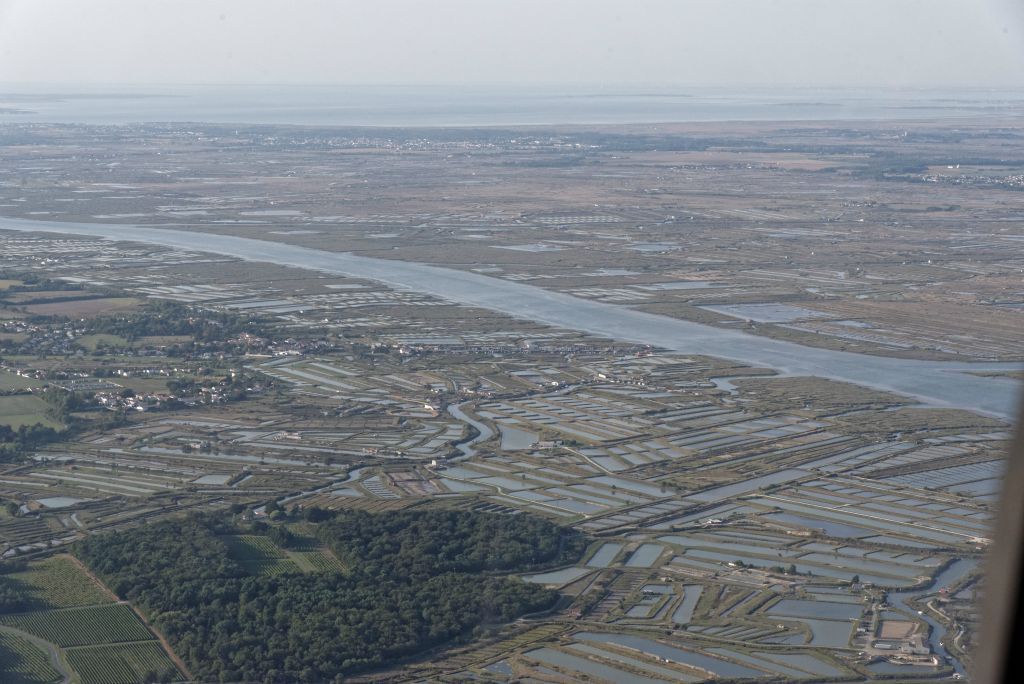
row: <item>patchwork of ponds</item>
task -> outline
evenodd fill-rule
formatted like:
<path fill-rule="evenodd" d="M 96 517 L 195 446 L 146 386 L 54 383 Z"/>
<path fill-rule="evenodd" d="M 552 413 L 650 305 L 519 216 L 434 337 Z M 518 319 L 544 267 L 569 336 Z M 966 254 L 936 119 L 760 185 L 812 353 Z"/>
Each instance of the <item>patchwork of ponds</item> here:
<path fill-rule="evenodd" d="M 769 672 L 774 674 L 778 674 L 793 678 L 806 678 L 810 676 L 808 673 L 756 657 L 725 648 L 709 648 L 708 652 L 735 660 Z"/>
<path fill-rule="evenodd" d="M 934 675 L 935 667 L 893 663 L 889 661 L 882 660 L 871 663 L 866 666 L 868 670 L 874 673 L 887 675 L 894 674 L 903 675 L 913 677 Z"/>
<path fill-rule="evenodd" d="M 826 677 L 838 677 L 844 675 L 843 671 L 810 655 L 802 654 L 785 654 L 761 652 L 756 654 L 764 659 L 779 662 L 783 664 L 803 670 L 817 676 Z"/>
<path fill-rule="evenodd" d="M 756 501 L 767 506 L 780 506 L 788 512 L 795 512 L 813 518 L 815 522 L 813 526 L 825 529 L 830 536 L 851 536 L 862 537 L 877 534 L 879 530 L 907 534 L 918 538 L 946 544 L 955 544 L 963 542 L 973 534 L 955 534 L 930 528 L 921 523 L 891 522 L 884 520 L 881 514 L 868 514 L 860 515 L 850 512 L 841 512 L 834 510 L 826 510 L 788 500 L 775 497 L 769 499 L 760 499 Z M 772 514 L 766 517 L 776 517 L 781 514 Z M 850 523 L 845 528 L 841 526 Z M 856 531 L 853 535 L 849 531 Z"/>
<path fill-rule="evenodd" d="M 894 574 L 884 576 L 845 570 L 839 566 L 827 565 L 813 565 L 796 561 L 792 561 L 784 557 L 769 559 L 734 553 L 721 553 L 704 549 L 686 549 L 682 557 L 685 562 L 689 563 L 696 559 L 716 561 L 724 565 L 738 560 L 747 565 L 766 569 L 782 565 L 793 565 L 798 573 L 821 576 L 850 581 L 858 574 L 862 581 L 872 582 L 884 586 L 895 586 L 899 587 L 912 585 L 915 580 L 911 577 L 901 577 Z M 722 570 L 720 566 L 711 566 L 718 570 Z"/>
<path fill-rule="evenodd" d="M 538 433 L 528 431 L 506 425 L 498 425 L 501 436 L 500 446 L 502 450 L 512 451 L 529 449 L 533 444 L 537 442 L 539 437 Z"/>
<path fill-rule="evenodd" d="M 630 618 L 649 618 L 657 606 L 663 602 L 663 597 L 658 595 L 645 595 L 638 600 L 635 605 L 627 611 L 626 616 Z"/>
<path fill-rule="evenodd" d="M 808 644 L 814 646 L 844 648 L 848 646 L 852 633 L 853 623 L 822 619 L 802 618 L 798 620 L 809 628 L 812 636 Z M 796 619 L 786 617 L 787 621 Z"/>
<path fill-rule="evenodd" d="M 664 676 L 671 682 L 693 682 L 700 681 L 701 677 L 687 674 L 627 656 L 608 650 L 599 648 L 589 644 L 576 643 L 568 645 L 570 649 L 610 660 L 654 674 Z"/>
<path fill-rule="evenodd" d="M 706 490 L 684 497 L 686 501 L 706 503 L 728 499 L 755 491 L 765 486 L 793 481 L 811 475 L 808 471 L 800 469 L 785 469 L 760 477 Z"/>
<path fill-rule="evenodd" d="M 622 543 L 609 542 L 602 545 L 594 554 L 587 563 L 587 567 L 604 568 L 609 567 L 618 555 L 623 547 Z"/>
<path fill-rule="evenodd" d="M 741 678 L 746 677 L 762 677 L 765 673 L 746 666 L 722 660 L 696 652 L 666 645 L 650 639 L 624 634 L 607 634 L 582 632 L 574 635 L 576 639 L 624 646 L 665 660 L 695 667 L 723 677 Z"/>
<path fill-rule="evenodd" d="M 592 571 L 590 568 L 571 567 L 543 573 L 522 576 L 524 580 L 531 583 L 557 585 L 561 586 L 580 578 Z"/>
<path fill-rule="evenodd" d="M 695 609 L 704 589 L 703 585 L 684 585 L 683 589 L 684 591 L 683 598 L 679 606 L 673 614 L 672 619 L 675 624 L 686 624 L 690 623 Z"/>
<path fill-rule="evenodd" d="M 796 599 L 782 599 L 770 607 L 766 612 L 771 615 L 778 615 L 782 616 L 818 618 L 834 620 L 852 620 L 861 616 L 863 609 L 859 606 L 846 603 Z"/>
<path fill-rule="evenodd" d="M 578 656 L 572 655 L 550 648 L 545 647 L 529 651 L 525 655 L 530 658 L 558 667 L 566 668 L 592 676 L 623 684 L 666 684 L 673 681 L 640 676 L 633 673 Z"/>
<path fill-rule="evenodd" d="M 774 520 L 812 529 L 821 529 L 827 536 L 842 538 L 861 538 L 871 535 L 876 532 L 863 527 L 853 526 L 821 518 L 812 518 L 789 513 L 771 513 L 762 517 L 770 520 Z"/>
<path fill-rule="evenodd" d="M 625 563 L 626 567 L 643 568 L 647 568 L 651 567 L 664 551 L 664 547 L 658 544 L 647 543 L 639 546 Z"/>

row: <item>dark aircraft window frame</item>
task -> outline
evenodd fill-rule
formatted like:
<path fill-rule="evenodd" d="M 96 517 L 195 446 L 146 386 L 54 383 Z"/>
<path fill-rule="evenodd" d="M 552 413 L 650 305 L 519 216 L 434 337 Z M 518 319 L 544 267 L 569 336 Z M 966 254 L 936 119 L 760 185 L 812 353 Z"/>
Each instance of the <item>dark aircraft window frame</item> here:
<path fill-rule="evenodd" d="M 1024 644 L 1024 594 L 1021 590 L 1022 571 L 1024 567 L 1024 400 L 1022 400 L 1015 438 L 1008 455 L 994 538 L 984 577 L 983 620 L 975 670 L 971 679 L 979 684 L 1002 682 L 1024 682 L 1024 664 L 1020 661 L 1023 654 L 1020 649 Z"/>

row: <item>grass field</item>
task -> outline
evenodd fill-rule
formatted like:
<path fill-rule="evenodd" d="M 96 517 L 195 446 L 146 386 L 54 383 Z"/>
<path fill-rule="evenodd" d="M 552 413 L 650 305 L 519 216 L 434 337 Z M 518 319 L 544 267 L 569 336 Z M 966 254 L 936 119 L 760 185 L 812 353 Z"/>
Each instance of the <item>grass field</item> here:
<path fill-rule="evenodd" d="M 0 576 L 0 586 L 10 582 L 31 601 L 32 605 L 38 609 L 55 609 L 112 603 L 113 599 L 85 574 L 71 559 L 61 556 L 56 556 L 45 560 L 31 563 L 27 570 Z"/>
<path fill-rule="evenodd" d="M 18 390 L 42 386 L 42 381 L 29 378 L 24 378 L 12 372 L 0 370 L 0 391 L 5 391 Z"/>
<path fill-rule="evenodd" d="M 278 548 L 270 538 L 258 535 L 233 535 L 220 537 L 228 546 L 230 556 L 252 575 L 273 575 L 288 572 L 345 572 L 345 565 L 326 549 L 319 548 L 315 540 L 298 534 L 295 548 L 285 550 Z"/>
<path fill-rule="evenodd" d="M 255 535 L 232 535 L 220 537 L 228 546 L 230 557 L 241 565 L 249 574 L 258 575 L 272 575 L 290 572 L 300 572 L 299 566 L 285 555 L 268 537 Z"/>
<path fill-rule="evenodd" d="M 303 572 L 345 572 L 345 567 L 343 563 L 327 550 L 314 550 L 310 551 L 288 551 L 287 554 Z"/>
<path fill-rule="evenodd" d="M 154 637 L 130 607 L 124 604 L 109 605 L 35 612 L 9 616 L 0 616 L 0 623 L 19 629 L 62 647 L 150 640 Z"/>
<path fill-rule="evenodd" d="M 23 281 L 14 279 L 0 279 L 0 291 L 4 291 L 14 286 L 21 285 L 23 284 Z"/>
<path fill-rule="evenodd" d="M 16 429 L 23 425 L 41 424 L 58 430 L 64 426 L 46 415 L 47 405 L 40 397 L 28 395 L 17 395 L 15 396 L 0 396 L 0 424 L 6 424 Z"/>
<path fill-rule="evenodd" d="M 31 290 L 27 291 L 16 292 L 5 295 L 4 300 L 12 304 L 19 305 L 30 304 L 34 302 L 42 302 L 47 300 L 60 299 L 79 299 L 95 297 L 95 293 L 91 293 L 83 290 Z"/>
<path fill-rule="evenodd" d="M 87 317 L 133 310 L 138 308 L 143 303 L 139 299 L 127 297 L 108 297 L 102 298 L 76 300 L 72 301 L 32 304 L 25 307 L 31 313 L 42 315 L 48 315 L 67 316 L 72 318 Z"/>
<path fill-rule="evenodd" d="M 80 337 L 74 341 L 76 344 L 89 351 L 95 351 L 99 346 L 114 347 L 125 347 L 129 346 L 128 340 L 118 335 L 106 334 L 94 334 Z"/>
<path fill-rule="evenodd" d="M 101 646 L 90 646 L 67 649 L 66 656 L 69 664 L 79 675 L 81 684 L 138 684 L 146 680 L 147 674 L 161 675 L 170 674 L 173 681 L 180 681 L 184 678 L 156 640 L 136 643 Z"/>
<path fill-rule="evenodd" d="M 50 663 L 47 654 L 26 639 L 0 631 L 0 682 L 7 684 L 45 684 L 62 680 L 61 676 Z"/>
<path fill-rule="evenodd" d="M 158 347 L 179 344 L 183 344 L 192 341 L 192 336 L 188 335 L 168 335 L 164 336 L 146 336 L 137 338 L 132 346 L 138 348 L 150 346 Z"/>

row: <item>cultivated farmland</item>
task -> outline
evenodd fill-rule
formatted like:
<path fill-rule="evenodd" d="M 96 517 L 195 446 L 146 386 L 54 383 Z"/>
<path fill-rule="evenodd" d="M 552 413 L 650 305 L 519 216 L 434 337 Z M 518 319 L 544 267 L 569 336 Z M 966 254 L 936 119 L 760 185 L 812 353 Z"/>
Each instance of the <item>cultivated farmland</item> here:
<path fill-rule="evenodd" d="M 124 604 L 36 612 L 27 614 L 0 617 L 0 624 L 7 625 L 35 635 L 42 639 L 63 647 L 102 643 L 113 643 L 148 640 L 154 637 L 130 608 Z"/>
<path fill-rule="evenodd" d="M 0 675 L 4 684 L 44 684 L 61 680 L 61 676 L 50 664 L 45 653 L 26 639 L 0 630 Z"/>
<path fill-rule="evenodd" d="M 68 662 L 80 676 L 81 684 L 135 684 L 141 681 L 152 681 L 147 677 L 154 675 L 161 681 L 181 681 L 181 674 L 156 640 L 136 643 L 69 648 L 66 652 Z"/>
<path fill-rule="evenodd" d="M 112 602 L 114 598 L 86 574 L 67 556 L 56 556 L 51 558 L 31 564 L 25 570 L 0 576 L 0 587 L 6 582 L 24 594 L 33 606 L 43 609 L 53 609 L 85 606 Z"/>

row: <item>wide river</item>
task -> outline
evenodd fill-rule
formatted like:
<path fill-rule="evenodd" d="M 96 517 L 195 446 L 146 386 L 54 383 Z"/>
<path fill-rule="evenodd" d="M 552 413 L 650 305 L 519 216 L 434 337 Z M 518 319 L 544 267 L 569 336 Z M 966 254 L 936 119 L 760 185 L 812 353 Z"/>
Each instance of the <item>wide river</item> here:
<path fill-rule="evenodd" d="M 619 340 L 653 345 L 690 354 L 703 354 L 774 369 L 784 374 L 826 377 L 908 395 L 933 406 L 961 408 L 1001 418 L 1014 418 L 1020 384 L 1007 378 L 978 376 L 969 371 L 1017 369 L 1021 364 L 993 364 L 907 360 L 820 349 L 629 309 L 483 275 L 413 262 L 380 259 L 294 246 L 273 241 L 158 228 L 126 225 L 54 222 L 0 218 L 0 229 L 49 232 L 131 241 L 206 252 L 232 257 L 378 281 L 394 288 L 429 294 L 454 302 L 504 313 L 514 317 Z"/>

